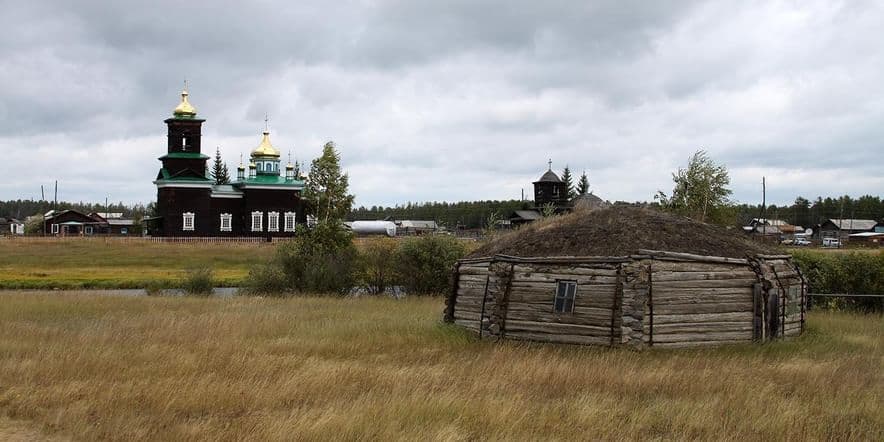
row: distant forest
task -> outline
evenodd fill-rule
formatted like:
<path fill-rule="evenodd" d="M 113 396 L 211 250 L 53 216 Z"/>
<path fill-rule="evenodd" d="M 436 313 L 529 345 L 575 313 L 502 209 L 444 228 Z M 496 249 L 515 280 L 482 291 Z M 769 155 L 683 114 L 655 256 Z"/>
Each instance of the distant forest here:
<path fill-rule="evenodd" d="M 508 200 L 504 201 L 491 200 L 487 201 L 459 202 L 455 203 L 439 202 L 411 203 L 402 206 L 386 207 L 378 206 L 355 208 L 349 215 L 348 220 L 407 219 L 434 220 L 445 227 L 474 229 L 484 227 L 491 216 L 495 215 L 499 218 L 508 218 L 514 210 L 526 209 L 533 206 L 533 201 Z M 848 218 L 884 220 L 884 202 L 881 197 L 868 195 L 854 199 L 849 196 L 818 198 L 814 202 L 799 196 L 792 205 L 784 206 L 770 205 L 766 207 L 765 217 L 771 219 L 779 219 L 795 225 L 810 226 L 821 223 L 830 218 Z M 733 225 L 746 225 L 754 218 L 762 217 L 761 205 L 734 205 Z M 612 204 L 636 206 L 657 207 L 657 203 L 638 202 L 632 203 L 619 201 Z"/>
<path fill-rule="evenodd" d="M 433 220 L 450 229 L 462 228 L 471 229 L 484 228 L 491 217 L 507 218 L 516 210 L 527 209 L 533 207 L 533 201 L 507 200 L 486 200 L 488 201 L 410 203 L 391 207 L 376 206 L 355 208 L 348 215 L 347 220 L 411 219 L 420 220 Z M 884 201 L 878 196 L 865 195 L 856 199 L 849 196 L 818 198 L 812 201 L 799 196 L 792 205 L 771 205 L 766 208 L 766 218 L 779 219 L 792 224 L 809 227 L 831 218 L 846 218 L 884 220 Z M 94 212 L 122 212 L 124 217 L 137 219 L 152 213 L 153 204 L 128 206 L 121 202 L 109 204 L 106 208 L 103 203 L 59 202 L 58 209 L 74 209 L 85 213 Z M 31 215 L 44 213 L 55 207 L 52 201 L 12 200 L 0 202 L 0 217 L 23 219 Z M 734 205 L 734 225 L 745 225 L 753 218 L 761 217 L 761 205 Z M 635 202 L 615 202 L 614 205 L 625 205 L 655 207 L 656 203 Z"/>

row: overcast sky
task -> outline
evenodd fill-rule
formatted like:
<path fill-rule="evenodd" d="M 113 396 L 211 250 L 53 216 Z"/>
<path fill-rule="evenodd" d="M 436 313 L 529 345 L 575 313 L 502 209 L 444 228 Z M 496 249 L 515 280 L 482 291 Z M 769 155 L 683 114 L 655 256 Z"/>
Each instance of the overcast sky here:
<path fill-rule="evenodd" d="M 884 1 L 701 2 L 597 1 L 289 1 L 230 2 L 226 1 L 77 1 L 2 2 L 0 21 L 0 199 L 37 198 L 58 179 L 60 200 L 147 202 L 156 199 L 154 180 L 166 147 L 164 119 L 171 115 L 186 76 L 192 101 L 203 119 L 203 151 L 212 155 L 218 145 L 231 169 L 259 143 L 265 113 L 269 115 L 273 144 L 303 161 L 314 159 L 327 139 L 337 143 L 358 205 L 515 198 L 545 171 L 550 158 L 557 173 L 567 164 L 577 174 L 586 169 L 593 192 L 608 200 L 651 200 L 657 190 L 671 191 L 671 174 L 700 147 L 729 168 L 736 202 L 760 201 L 761 176 L 767 176 L 769 202 L 789 203 L 797 196 L 882 194 L 884 179 Z"/>

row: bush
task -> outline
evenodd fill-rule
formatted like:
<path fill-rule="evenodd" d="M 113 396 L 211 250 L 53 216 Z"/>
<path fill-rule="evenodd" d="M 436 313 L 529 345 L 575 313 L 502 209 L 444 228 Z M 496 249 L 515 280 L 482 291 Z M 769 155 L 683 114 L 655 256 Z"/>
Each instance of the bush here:
<path fill-rule="evenodd" d="M 366 291 L 372 294 L 384 294 L 387 288 L 396 284 L 396 258 L 399 251 L 399 243 L 394 238 L 368 238 L 362 245 L 360 252 L 360 270 L 359 281 Z"/>
<path fill-rule="evenodd" d="M 824 253 L 813 251 L 795 251 L 792 256 L 809 282 L 809 292 L 816 293 L 884 294 L 884 253 Z M 829 298 L 817 297 L 812 299 L 815 306 L 833 309 L 855 309 L 865 311 L 884 311 L 884 298 Z"/>
<path fill-rule="evenodd" d="M 282 293 L 286 291 L 346 294 L 356 285 L 356 277 L 358 269 L 358 255 L 350 233 L 336 223 L 321 223 L 310 229 L 299 225 L 294 239 L 282 243 L 278 246 L 274 258 L 266 266 L 252 269 L 245 283 L 248 292 L 260 294 Z"/>
<path fill-rule="evenodd" d="M 460 241 L 453 237 L 441 236 L 424 236 L 407 240 L 401 245 L 396 261 L 397 272 L 399 281 L 410 294 L 440 294 L 446 292 L 450 287 L 452 270 L 456 261 L 465 255 L 465 247 Z"/>
<path fill-rule="evenodd" d="M 187 270 L 185 278 L 183 282 L 182 287 L 186 293 L 192 295 L 207 296 L 211 295 L 213 288 L 213 277 L 212 270 L 208 268 L 203 267 Z"/>
<path fill-rule="evenodd" d="M 242 288 L 244 294 L 250 295 L 273 296 L 283 296 L 287 293 L 284 273 L 276 263 L 270 263 L 258 265 L 251 268 Z"/>
<path fill-rule="evenodd" d="M 144 289 L 147 296 L 158 296 L 162 294 L 164 289 L 166 288 L 164 283 L 162 281 L 150 280 L 144 284 Z"/>

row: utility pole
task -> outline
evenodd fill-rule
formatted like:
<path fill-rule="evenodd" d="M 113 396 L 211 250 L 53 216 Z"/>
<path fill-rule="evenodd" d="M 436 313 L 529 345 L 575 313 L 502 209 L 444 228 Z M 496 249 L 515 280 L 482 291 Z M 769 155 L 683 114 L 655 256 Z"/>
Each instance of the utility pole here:
<path fill-rule="evenodd" d="M 762 234 L 762 240 L 766 235 L 766 226 L 767 222 L 766 215 L 766 177 L 763 176 L 762 181 L 762 186 L 763 196 L 761 210 Z"/>

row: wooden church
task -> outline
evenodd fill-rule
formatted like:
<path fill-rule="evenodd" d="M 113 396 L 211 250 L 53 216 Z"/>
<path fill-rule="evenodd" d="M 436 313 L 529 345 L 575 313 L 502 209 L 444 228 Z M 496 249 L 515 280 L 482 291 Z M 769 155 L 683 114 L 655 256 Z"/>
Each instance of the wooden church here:
<path fill-rule="evenodd" d="M 273 237 L 294 236 L 297 224 L 307 221 L 302 194 L 305 182 L 295 175 L 294 166 L 288 163 L 283 171 L 280 167 L 280 152 L 271 144 L 269 131 L 265 129 L 261 142 L 251 153 L 247 172 L 243 163 L 238 166 L 236 180 L 229 184 L 216 184 L 209 176 L 207 169 L 208 156 L 201 152 L 201 130 L 204 119 L 198 118 L 196 108 L 188 102 L 187 88 L 181 92 L 181 103 L 174 109 L 172 117 L 165 120 L 168 130 L 167 153 L 158 159 L 163 163 L 154 183 L 157 187 L 157 215 L 145 221 L 150 236 L 248 236 Z"/>

